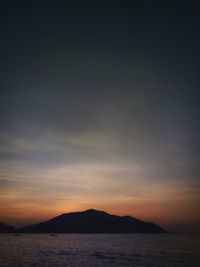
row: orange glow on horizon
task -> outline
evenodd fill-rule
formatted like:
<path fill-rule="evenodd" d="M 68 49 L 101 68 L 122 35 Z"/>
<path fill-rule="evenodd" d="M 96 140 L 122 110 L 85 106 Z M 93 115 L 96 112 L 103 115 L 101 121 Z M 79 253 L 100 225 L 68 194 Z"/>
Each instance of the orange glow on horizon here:
<path fill-rule="evenodd" d="M 35 223 L 48 220 L 61 214 L 66 213 L 79 211 L 83 211 L 91 208 L 105 211 L 111 214 L 116 215 L 122 216 L 129 215 L 145 221 L 153 222 L 161 225 L 181 224 L 188 223 L 196 225 L 200 222 L 200 217 L 196 214 L 195 210 L 185 210 L 184 207 L 178 207 L 174 208 L 173 206 L 167 208 L 167 210 L 163 210 L 162 207 L 137 208 L 131 207 L 130 203 L 129 207 L 120 205 L 118 206 L 111 203 L 106 205 L 95 203 L 92 205 L 88 205 L 88 203 L 83 204 L 77 203 L 77 204 L 66 206 L 68 205 L 57 205 L 46 207 L 47 208 L 41 207 L 30 207 L 25 204 L 18 207 L 14 206 L 10 207 L 8 205 L 4 206 L 0 206 L 1 213 L 0 220 L 10 224 L 16 225 L 16 227 L 20 227 L 28 224 Z"/>

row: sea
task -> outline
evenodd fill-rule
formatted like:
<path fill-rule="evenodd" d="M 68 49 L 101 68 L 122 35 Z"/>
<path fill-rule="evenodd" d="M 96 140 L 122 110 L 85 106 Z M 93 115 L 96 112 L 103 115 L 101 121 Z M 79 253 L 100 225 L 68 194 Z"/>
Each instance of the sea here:
<path fill-rule="evenodd" d="M 18 235 L 10 234 L 0 234 L 0 267 L 89 267 L 105 267 L 130 266 L 159 267 L 163 266 L 172 267 L 200 267 L 200 240 L 199 236 L 172 234 L 60 234 L 56 235 L 48 234 L 22 234 Z"/>

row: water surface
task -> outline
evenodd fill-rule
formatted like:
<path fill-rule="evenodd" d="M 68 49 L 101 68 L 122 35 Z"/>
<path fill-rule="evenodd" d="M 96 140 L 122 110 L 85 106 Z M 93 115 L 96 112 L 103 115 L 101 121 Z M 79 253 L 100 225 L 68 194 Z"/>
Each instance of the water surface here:
<path fill-rule="evenodd" d="M 59 234 L 55 236 L 47 234 L 21 234 L 19 237 L 12 234 L 0 234 L 0 267 L 69 267 L 78 266 L 85 267 L 130 266 L 159 267 L 163 266 L 172 267 L 200 267 L 200 240 L 198 236 L 158 234 Z"/>

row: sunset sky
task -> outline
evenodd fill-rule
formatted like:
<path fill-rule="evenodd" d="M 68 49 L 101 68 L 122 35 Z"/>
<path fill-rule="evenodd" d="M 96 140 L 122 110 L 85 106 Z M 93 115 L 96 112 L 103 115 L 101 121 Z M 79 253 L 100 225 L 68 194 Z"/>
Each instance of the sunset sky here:
<path fill-rule="evenodd" d="M 62 213 L 93 208 L 119 215 L 131 215 L 143 220 L 152 221 L 170 230 L 197 231 L 200 224 L 200 151 L 199 64 L 200 60 L 199 7 L 192 1 L 114 1 L 77 1 L 72 4 L 54 4 L 49 0 L 48 5 L 36 4 L 32 1 L 13 3 L 7 1 L 1 9 L 0 23 L 1 27 L 0 96 L 0 221 L 19 226 L 45 220 Z"/>

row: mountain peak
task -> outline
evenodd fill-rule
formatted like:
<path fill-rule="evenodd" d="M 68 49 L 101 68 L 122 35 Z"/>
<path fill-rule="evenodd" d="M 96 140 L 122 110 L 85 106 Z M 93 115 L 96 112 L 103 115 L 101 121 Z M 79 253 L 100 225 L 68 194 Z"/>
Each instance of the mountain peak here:
<path fill-rule="evenodd" d="M 92 209 L 85 210 L 85 212 L 97 212 L 99 211 L 94 209 L 90 208 Z"/>
<path fill-rule="evenodd" d="M 83 211 L 84 213 L 91 214 L 106 214 L 106 212 L 98 210 L 93 209 L 90 209 Z"/>

